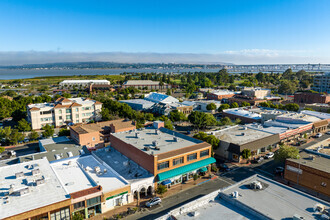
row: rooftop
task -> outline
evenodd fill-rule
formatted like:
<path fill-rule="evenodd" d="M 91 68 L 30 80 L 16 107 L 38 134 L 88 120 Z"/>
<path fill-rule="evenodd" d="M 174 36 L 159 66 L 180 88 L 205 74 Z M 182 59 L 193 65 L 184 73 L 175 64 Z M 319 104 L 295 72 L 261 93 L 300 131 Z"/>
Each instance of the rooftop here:
<path fill-rule="evenodd" d="M 301 113 L 296 113 L 290 112 L 276 117 L 277 122 L 278 121 L 291 123 L 289 122 L 291 122 L 307 124 L 312 122 L 316 122 L 320 120 L 321 119 L 314 116 Z"/>
<path fill-rule="evenodd" d="M 287 111 L 275 109 L 269 108 L 262 108 L 258 107 L 256 108 L 252 108 L 246 109 L 250 112 L 251 112 L 259 114 L 269 114 L 280 115 L 286 113 L 287 113 Z"/>
<path fill-rule="evenodd" d="M 65 159 L 58 161 L 52 161 L 51 165 L 68 194 L 72 193 L 93 187 L 97 185 L 93 180 L 89 179 L 89 178 L 81 167 L 78 161 L 79 157 L 75 157 L 73 158 Z"/>
<path fill-rule="evenodd" d="M 315 144 L 305 149 L 306 150 L 314 151 L 320 154 L 329 155 L 329 159 L 330 157 L 330 138 L 328 138 Z M 329 162 L 330 164 L 330 161 Z"/>
<path fill-rule="evenodd" d="M 261 124 L 255 123 L 251 123 L 246 125 L 248 128 L 260 131 L 266 132 L 272 134 L 280 134 L 284 133 L 288 131 L 288 128 L 282 127 L 270 126 L 266 126 Z"/>
<path fill-rule="evenodd" d="M 222 111 L 229 114 L 240 116 L 242 117 L 249 118 L 259 120 L 261 119 L 261 115 L 256 113 L 251 112 L 243 109 L 244 108 L 236 108 L 232 109 L 227 109 Z"/>
<path fill-rule="evenodd" d="M 264 122 L 264 125 L 268 127 L 281 127 L 287 129 L 295 129 L 305 125 L 307 124 L 295 123 L 288 123 L 280 121 L 274 120 L 269 120 Z M 308 124 L 310 124 L 309 122 Z"/>
<path fill-rule="evenodd" d="M 74 103 L 82 105 L 88 105 L 99 104 L 99 102 L 92 100 L 88 98 L 75 98 L 63 99 L 59 98 L 58 101 L 60 102 L 64 101 L 64 103 L 70 102 L 67 104 L 69 105 L 62 105 L 69 108 L 72 103 Z M 36 103 L 34 104 L 29 104 L 28 107 L 30 109 L 34 108 L 46 110 L 50 110 L 55 107 L 55 103 Z M 57 104 L 60 105 L 62 104 Z M 70 103 L 71 101 L 71 104 Z"/>
<path fill-rule="evenodd" d="M 159 85 L 159 81 L 145 80 L 129 80 L 123 83 L 125 84 L 122 85 L 128 85 L 126 86 L 133 85 L 142 85 L 140 86 L 147 85 Z M 165 83 L 164 83 L 165 85 L 167 84 Z"/>
<path fill-rule="evenodd" d="M 179 100 L 171 96 L 159 93 L 151 92 L 150 94 L 146 95 L 144 99 L 149 101 L 157 103 L 161 102 L 164 103 L 168 103 L 179 102 Z"/>
<path fill-rule="evenodd" d="M 217 95 L 228 95 L 237 94 L 241 92 L 237 92 L 228 90 L 214 90 L 210 93 Z"/>
<path fill-rule="evenodd" d="M 120 120 L 115 120 L 109 121 L 99 122 L 88 124 L 84 124 L 72 126 L 70 128 L 79 134 L 85 134 L 98 131 L 99 132 L 104 131 L 109 133 L 114 131 L 111 131 L 111 125 L 118 129 L 124 128 L 135 127 L 135 125 L 133 125 L 133 122 L 128 120 L 127 121 L 123 119 L 118 119 Z"/>
<path fill-rule="evenodd" d="M 293 215 L 298 215 L 304 217 L 304 219 L 318 219 L 313 209 L 317 203 L 321 204 L 329 208 L 330 204 L 326 202 L 314 197 L 297 190 L 259 175 L 254 175 L 223 190 L 224 195 L 228 196 L 229 200 L 233 201 L 237 207 L 244 206 L 248 209 L 254 210 L 272 219 L 292 219 Z M 264 188 L 260 190 L 252 190 L 248 185 L 254 181 L 257 181 L 261 183 Z M 230 196 L 232 192 L 238 192 L 239 196 L 237 199 Z"/>
<path fill-rule="evenodd" d="M 111 134 L 115 137 L 126 143 L 130 144 L 135 147 L 149 154 L 154 154 L 154 155 L 163 153 L 183 148 L 202 143 L 204 142 L 193 138 L 167 129 L 163 127 L 159 129 L 155 129 L 150 127 L 145 128 L 139 129 L 135 131 L 128 131 Z"/>
<path fill-rule="evenodd" d="M 156 103 L 143 99 L 131 99 L 129 100 L 121 100 L 118 102 L 127 103 L 142 104 L 142 105 L 147 104 L 152 105 Z"/>
<path fill-rule="evenodd" d="M 30 154 L 19 157 L 20 162 L 32 161 L 37 159 L 46 158 L 50 161 L 58 160 L 60 159 L 72 157 L 84 154 L 89 151 L 82 146 L 78 145 L 72 140 L 65 138 L 67 139 L 59 142 L 55 142 L 53 138 L 41 140 L 42 144 L 41 148 L 39 143 L 39 147 L 42 152 L 38 153 Z"/>
<path fill-rule="evenodd" d="M 4 167 L 0 167 L 0 219 L 1 219 L 41 207 L 45 206 L 68 199 L 66 192 L 46 159 L 41 159 L 35 161 L 20 163 Z M 13 193 L 8 195 L 11 185 L 13 188 Z"/>
<path fill-rule="evenodd" d="M 299 153 L 300 157 L 300 159 L 288 159 L 286 160 L 292 161 L 296 163 L 300 163 L 302 165 L 306 166 L 323 171 L 324 172 L 330 173 L 330 168 L 329 163 L 330 165 L 330 159 L 319 155 L 314 155 L 313 153 L 309 153 L 305 151 L 303 151 Z"/>
<path fill-rule="evenodd" d="M 113 148 L 109 147 L 105 148 L 104 148 L 94 151 L 93 154 L 95 155 L 107 164 L 112 168 L 120 175 L 125 178 L 128 182 L 133 183 L 141 180 L 142 179 L 153 177 L 153 175 L 143 168 L 141 167 L 133 161 L 128 159 L 126 156 L 117 151 Z"/>
<path fill-rule="evenodd" d="M 311 111 L 307 110 L 303 110 L 302 112 L 301 110 L 301 113 L 311 116 L 312 116 L 322 119 L 330 119 L 330 114 L 321 112 Z"/>
<path fill-rule="evenodd" d="M 65 80 L 60 83 L 109 83 L 109 84 L 111 83 L 107 80 Z"/>
<path fill-rule="evenodd" d="M 266 132 L 253 129 L 252 129 L 247 126 L 240 125 L 236 125 L 236 126 L 231 127 L 216 131 L 212 131 L 211 134 L 215 135 L 216 137 L 222 141 L 228 142 L 229 143 L 233 143 L 239 145 L 241 145 L 252 142 L 259 139 L 271 136 L 273 134 Z"/>

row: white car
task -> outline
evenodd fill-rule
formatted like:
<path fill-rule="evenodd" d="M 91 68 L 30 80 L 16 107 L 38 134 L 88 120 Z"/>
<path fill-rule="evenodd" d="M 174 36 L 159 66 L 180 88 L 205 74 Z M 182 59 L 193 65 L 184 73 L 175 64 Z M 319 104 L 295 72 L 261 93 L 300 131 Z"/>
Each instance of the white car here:
<path fill-rule="evenodd" d="M 323 137 L 322 136 L 322 134 L 320 133 L 318 133 L 314 136 L 317 138 Z"/>
<path fill-rule="evenodd" d="M 274 153 L 272 152 L 267 153 L 264 157 L 265 159 L 269 159 L 274 157 Z"/>

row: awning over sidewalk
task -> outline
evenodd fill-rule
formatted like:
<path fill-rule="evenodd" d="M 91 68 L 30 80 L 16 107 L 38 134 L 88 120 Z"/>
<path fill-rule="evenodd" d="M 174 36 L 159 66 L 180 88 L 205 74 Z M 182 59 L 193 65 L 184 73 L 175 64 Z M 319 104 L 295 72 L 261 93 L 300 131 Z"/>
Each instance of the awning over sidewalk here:
<path fill-rule="evenodd" d="M 158 181 L 160 181 L 171 178 L 177 176 L 196 170 L 200 168 L 216 162 L 216 160 L 212 157 L 205 159 L 197 162 L 180 167 L 172 170 L 161 173 L 158 174 Z"/>
<path fill-rule="evenodd" d="M 168 180 L 165 180 L 160 184 L 165 185 L 171 184 L 171 180 L 167 179 Z"/>
<path fill-rule="evenodd" d="M 206 169 L 208 168 L 204 167 L 200 169 L 199 168 L 199 172 L 206 172 L 208 170 Z"/>

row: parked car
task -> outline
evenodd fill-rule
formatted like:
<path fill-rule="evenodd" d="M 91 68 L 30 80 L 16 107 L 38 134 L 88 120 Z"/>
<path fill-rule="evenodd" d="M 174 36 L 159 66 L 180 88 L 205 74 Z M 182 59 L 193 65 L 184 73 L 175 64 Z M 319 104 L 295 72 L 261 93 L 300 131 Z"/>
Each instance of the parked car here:
<path fill-rule="evenodd" d="M 280 174 L 284 172 L 284 168 L 282 167 L 276 167 L 274 171 L 275 174 Z"/>
<path fill-rule="evenodd" d="M 258 158 L 257 158 L 253 161 L 256 163 L 260 163 L 264 161 L 264 157 L 260 157 Z"/>
<path fill-rule="evenodd" d="M 150 208 L 151 207 L 155 205 L 157 205 L 161 203 L 161 199 L 159 197 L 155 197 L 151 199 L 146 203 L 146 207 Z"/>
<path fill-rule="evenodd" d="M 23 142 L 26 143 L 28 143 L 30 140 L 28 138 L 24 138 Z"/>
<path fill-rule="evenodd" d="M 230 168 L 225 164 L 223 163 L 219 165 L 220 172 L 221 171 L 225 171 L 226 172 L 230 171 Z"/>
<path fill-rule="evenodd" d="M 330 135 L 330 131 L 328 131 L 324 134 Z"/>
<path fill-rule="evenodd" d="M 272 152 L 267 153 L 264 157 L 265 159 L 269 159 L 274 157 L 274 153 Z"/>
<path fill-rule="evenodd" d="M 317 138 L 323 137 L 322 136 L 322 134 L 320 133 L 318 133 L 314 136 Z"/>

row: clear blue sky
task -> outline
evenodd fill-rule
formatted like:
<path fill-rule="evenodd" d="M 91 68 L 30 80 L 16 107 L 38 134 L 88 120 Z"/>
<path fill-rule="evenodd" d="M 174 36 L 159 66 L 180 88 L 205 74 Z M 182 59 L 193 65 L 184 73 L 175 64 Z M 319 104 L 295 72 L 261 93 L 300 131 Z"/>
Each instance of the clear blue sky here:
<path fill-rule="evenodd" d="M 117 0 L 80 1 L 60 0 L 0 0 L 0 51 L 55 51 L 78 52 L 110 52 L 114 51 L 131 52 L 186 53 L 216 53 L 253 55 L 259 53 L 268 55 L 309 56 L 321 57 L 323 62 L 330 56 L 330 0 L 230 0 L 199 1 L 169 0 L 133 1 Z"/>

